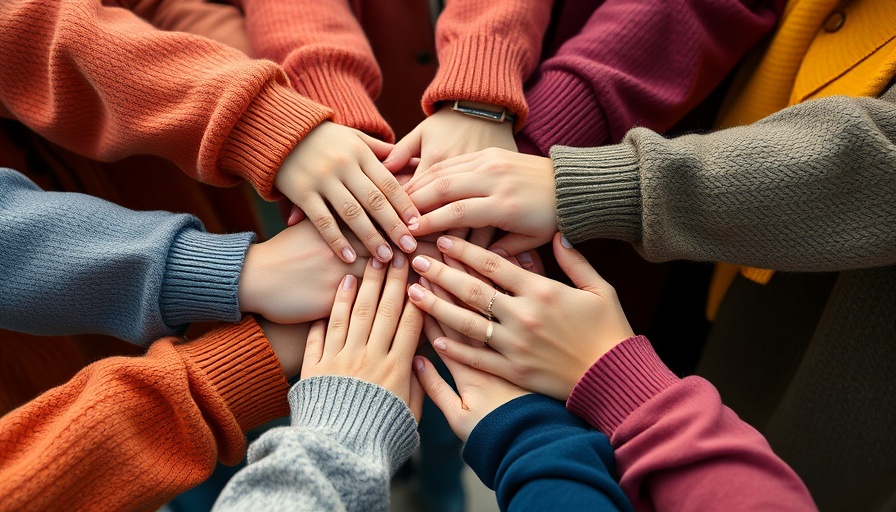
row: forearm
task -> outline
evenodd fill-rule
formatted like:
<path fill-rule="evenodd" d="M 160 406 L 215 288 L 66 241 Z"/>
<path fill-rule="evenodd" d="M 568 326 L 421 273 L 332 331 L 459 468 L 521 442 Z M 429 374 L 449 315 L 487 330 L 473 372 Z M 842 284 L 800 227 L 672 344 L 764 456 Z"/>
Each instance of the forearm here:
<path fill-rule="evenodd" d="M 0 327 L 35 334 L 51 335 L 91 333 L 112 335 L 139 344 L 147 344 L 156 338 L 175 334 L 193 321 L 238 321 L 240 317 L 237 289 L 244 256 L 254 234 L 215 235 L 204 232 L 201 223 L 195 217 L 164 212 L 135 212 L 87 195 L 43 191 L 22 175 L 9 169 L 0 169 L 0 260 L 5 262 L 0 271 L 0 285 L 6 291 L 0 298 Z"/>
<path fill-rule="evenodd" d="M 782 2 L 771 0 L 678 1 L 658 0 L 608 0 L 599 6 L 578 34 L 565 42 L 556 53 L 542 63 L 526 92 L 531 115 L 522 134 L 546 156 L 552 145 L 592 147 L 619 141 L 628 130 L 638 125 L 663 133 L 709 95 L 742 57 L 774 27 Z"/>
<path fill-rule="evenodd" d="M 666 368 L 645 338 L 639 336 L 625 341 L 598 360 L 575 387 L 566 406 L 608 436 L 615 450 L 621 487 L 638 510 L 811 510 L 815 508 L 807 489 L 797 475 L 777 457 L 761 434 L 739 419 L 735 413 L 723 405 L 717 391 L 705 380 L 695 376 L 680 380 Z"/>
<path fill-rule="evenodd" d="M 578 150 L 561 147 L 553 148 L 559 227 L 572 242 L 607 236 L 632 242 L 646 258 L 655 261 L 681 259 L 728 262 L 788 271 L 832 271 L 889 265 L 896 261 L 896 180 L 892 180 L 896 162 L 896 127 L 890 121 L 896 113 L 893 102 L 866 98 L 833 97 L 797 105 L 754 124 L 708 134 L 665 139 L 646 129 L 634 129 L 619 146 Z"/>
<path fill-rule="evenodd" d="M 249 448 L 249 465 L 232 478 L 216 503 L 215 510 L 244 510 L 251 508 L 270 510 L 345 510 L 386 511 L 389 506 L 389 480 L 396 469 L 407 460 L 419 443 L 415 421 L 410 411 L 400 398 L 383 388 L 355 379 L 343 377 L 316 377 L 298 382 L 290 392 L 291 426 L 274 429 L 266 433 Z"/>
<path fill-rule="evenodd" d="M 0 501 L 10 509 L 154 510 L 179 493 L 200 483 L 212 472 L 217 461 L 233 465 L 245 455 L 244 431 L 286 413 L 286 383 L 278 360 L 255 322 L 248 317 L 238 325 L 223 327 L 187 344 L 175 339 L 163 339 L 154 344 L 143 358 L 108 358 L 88 366 L 67 383 L 49 391 L 0 419 Z"/>
<path fill-rule="evenodd" d="M 612 476 L 614 462 L 612 450 L 606 437 L 593 430 L 563 409 L 562 404 L 542 395 L 525 395 L 498 408 L 483 419 L 473 430 L 464 449 L 464 458 L 486 486 L 495 490 L 501 510 L 519 511 L 532 510 L 630 510 L 630 505 Z"/>

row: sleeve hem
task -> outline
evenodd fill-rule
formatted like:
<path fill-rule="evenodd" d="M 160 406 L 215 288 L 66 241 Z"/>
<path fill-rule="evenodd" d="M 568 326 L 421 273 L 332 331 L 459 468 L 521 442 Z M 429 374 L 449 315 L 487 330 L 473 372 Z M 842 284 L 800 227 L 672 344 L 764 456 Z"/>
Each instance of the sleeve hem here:
<path fill-rule="evenodd" d="M 551 146 L 558 144 L 577 147 L 595 147 L 607 144 L 611 139 L 605 113 L 599 102 L 592 87 L 585 81 L 572 74 L 559 71 L 544 71 L 526 91 L 526 98 L 529 104 L 529 119 L 523 131 L 543 154 L 548 154 Z M 563 122 L 557 122 L 558 115 L 563 118 Z"/>

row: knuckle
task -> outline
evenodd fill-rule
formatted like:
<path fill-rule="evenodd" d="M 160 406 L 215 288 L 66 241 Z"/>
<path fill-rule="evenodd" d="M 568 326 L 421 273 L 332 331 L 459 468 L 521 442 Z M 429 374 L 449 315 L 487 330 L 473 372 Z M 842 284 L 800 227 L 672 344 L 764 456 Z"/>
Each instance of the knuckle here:
<path fill-rule="evenodd" d="M 382 209 L 387 203 L 385 195 L 378 189 L 374 189 L 369 192 L 367 199 L 369 207 L 373 210 L 377 211 Z"/>
<path fill-rule="evenodd" d="M 476 332 L 477 325 L 476 318 L 472 317 L 468 317 L 463 321 L 460 332 L 464 335 L 472 338 Z"/>
<path fill-rule="evenodd" d="M 482 262 L 482 269 L 485 274 L 491 275 L 497 272 L 501 264 L 501 257 L 493 253 L 488 253 L 484 258 Z"/>
<path fill-rule="evenodd" d="M 344 321 L 340 320 L 331 321 L 329 328 L 330 331 L 334 331 L 338 333 L 344 332 L 348 328 L 348 323 Z"/>
<path fill-rule="evenodd" d="M 401 187 L 397 180 L 393 179 L 388 179 L 379 184 L 379 189 L 384 193 L 391 196 L 397 194 L 401 191 Z"/>
<path fill-rule="evenodd" d="M 446 176 L 447 177 L 440 177 L 434 181 L 434 186 L 437 193 L 441 195 L 445 195 L 449 193 L 451 189 L 452 182 L 451 178 Z"/>
<path fill-rule="evenodd" d="M 329 230 L 335 226 L 335 221 L 331 216 L 327 215 L 322 215 L 313 220 L 315 225 L 319 231 L 325 231 Z"/>
<path fill-rule="evenodd" d="M 483 370 L 485 364 L 483 354 L 484 350 L 476 350 L 472 356 L 469 361 L 469 365 L 475 369 L 479 370 Z"/>
<path fill-rule="evenodd" d="M 450 211 L 455 220 L 463 220 L 467 215 L 467 210 L 466 205 L 462 202 L 459 201 L 451 203 Z"/>
<path fill-rule="evenodd" d="M 383 299 L 376 316 L 381 317 L 388 319 L 396 318 L 399 314 L 402 304 L 393 300 L 389 299 Z"/>
<path fill-rule="evenodd" d="M 472 283 L 468 285 L 465 296 L 467 304 L 474 304 L 478 303 L 483 299 L 484 295 L 482 288 L 478 282 L 476 283 Z"/>
<path fill-rule="evenodd" d="M 355 201 L 348 201 L 344 203 L 342 212 L 345 219 L 350 220 L 357 219 L 361 215 L 363 210 L 361 208 Z"/>
<path fill-rule="evenodd" d="M 373 317 L 374 313 L 372 308 L 366 304 L 357 304 L 353 312 L 353 316 L 358 320 L 367 320 Z"/>

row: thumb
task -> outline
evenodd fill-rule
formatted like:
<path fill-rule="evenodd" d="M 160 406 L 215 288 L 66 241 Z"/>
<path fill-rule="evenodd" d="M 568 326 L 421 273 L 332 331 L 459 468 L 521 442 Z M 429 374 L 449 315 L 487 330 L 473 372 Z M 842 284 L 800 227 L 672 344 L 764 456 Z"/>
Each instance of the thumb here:
<path fill-rule="evenodd" d="M 419 424 L 422 414 L 423 401 L 425 396 L 425 392 L 416 375 L 412 373 L 411 377 L 410 388 L 410 397 L 408 406 L 417 422 Z"/>
<path fill-rule="evenodd" d="M 383 163 L 393 174 L 404 169 L 409 165 L 412 158 L 420 156 L 421 146 L 421 139 L 419 130 L 415 129 L 395 144 L 388 156 L 384 159 Z"/>
<path fill-rule="evenodd" d="M 553 241 L 553 249 L 557 262 L 563 271 L 571 280 L 577 288 L 594 293 L 598 293 L 598 289 L 606 283 L 583 256 L 558 232 L 555 235 Z"/>
<path fill-rule="evenodd" d="M 508 233 L 490 246 L 489 251 L 503 250 L 507 255 L 516 255 L 524 253 L 541 245 L 538 239 L 526 235 L 515 233 Z"/>

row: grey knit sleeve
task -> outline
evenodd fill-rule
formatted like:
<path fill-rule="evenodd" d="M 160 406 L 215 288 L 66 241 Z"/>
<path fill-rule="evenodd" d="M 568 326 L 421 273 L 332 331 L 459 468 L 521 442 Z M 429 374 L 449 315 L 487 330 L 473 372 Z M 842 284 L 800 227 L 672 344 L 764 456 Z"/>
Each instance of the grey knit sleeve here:
<path fill-rule="evenodd" d="M 205 232 L 199 220 L 189 215 L 164 212 L 135 212 L 87 195 L 43 191 L 19 172 L 0 168 L 0 290 L 0 327 L 33 334 L 52 335 L 91 333 L 111 335 L 144 346 L 160 337 L 179 333 L 187 323 L 206 320 L 237 321 L 240 317 L 237 295 L 238 280 L 248 245 L 254 238 L 254 234 L 213 235 Z"/>
<path fill-rule="evenodd" d="M 310 378 L 299 382 L 290 390 L 291 426 L 269 430 L 250 446 L 248 457 L 249 464 L 232 478 L 219 497 L 213 509 L 218 512 L 251 510 L 278 511 L 350 511 L 373 512 L 389 510 L 389 480 L 397 468 L 406 461 L 419 444 L 415 421 L 409 409 L 399 397 L 384 388 L 353 378 L 329 376 Z"/>
<path fill-rule="evenodd" d="M 620 145 L 583 149 L 555 146 L 550 153 L 554 163 L 559 227 L 571 242 L 606 236 L 631 242 L 649 261 L 664 261 L 678 259 L 728 262 L 789 271 L 833 271 L 896 264 L 896 104 L 885 99 L 830 97 L 793 106 L 754 124 L 711 133 L 667 139 L 646 129 L 633 129 Z"/>

